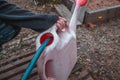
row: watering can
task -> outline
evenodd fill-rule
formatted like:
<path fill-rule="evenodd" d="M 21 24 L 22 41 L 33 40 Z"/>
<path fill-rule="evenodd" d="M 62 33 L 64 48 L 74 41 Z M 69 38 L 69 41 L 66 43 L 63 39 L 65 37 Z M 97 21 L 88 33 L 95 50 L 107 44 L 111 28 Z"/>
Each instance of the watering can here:
<path fill-rule="evenodd" d="M 36 49 L 38 49 L 45 40 L 51 38 L 50 42 L 49 43 L 45 49 L 42 53 L 37 62 L 37 67 L 39 76 L 43 79 L 41 80 L 67 80 L 71 72 L 77 61 L 77 54 L 76 37 L 76 25 L 78 13 L 79 8 L 83 6 L 87 3 L 87 0 L 75 0 L 76 2 L 76 6 L 75 8 L 69 24 L 67 29 L 63 29 L 61 32 L 57 32 L 57 28 L 55 23 L 51 28 L 50 28 L 46 31 L 42 33 L 37 37 L 36 44 Z"/>

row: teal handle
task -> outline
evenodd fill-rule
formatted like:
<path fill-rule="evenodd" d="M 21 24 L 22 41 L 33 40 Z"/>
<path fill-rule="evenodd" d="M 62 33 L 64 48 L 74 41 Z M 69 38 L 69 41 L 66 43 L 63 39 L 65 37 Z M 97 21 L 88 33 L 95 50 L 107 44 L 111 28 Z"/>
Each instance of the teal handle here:
<path fill-rule="evenodd" d="M 36 63 L 39 57 L 42 53 L 43 51 L 46 47 L 50 41 L 50 37 L 49 39 L 46 39 L 38 49 L 37 51 L 30 62 L 26 69 L 26 70 L 21 78 L 21 80 L 27 80 L 30 74 Z"/>

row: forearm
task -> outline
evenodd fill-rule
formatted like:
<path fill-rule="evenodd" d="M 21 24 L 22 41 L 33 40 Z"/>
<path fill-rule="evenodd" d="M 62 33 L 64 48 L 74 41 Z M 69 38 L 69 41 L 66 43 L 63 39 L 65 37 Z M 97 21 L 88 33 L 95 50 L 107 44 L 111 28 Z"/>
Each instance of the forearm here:
<path fill-rule="evenodd" d="M 52 26 L 53 24 L 57 22 L 58 18 L 58 16 L 56 15 L 46 15 L 48 14 L 42 15 L 33 13 L 30 11 L 24 10 L 18 7 L 13 4 L 10 4 L 3 0 L 0 0 L 0 19 L 6 22 L 6 23 L 10 23 L 9 24 L 21 27 L 25 27 L 35 29 L 40 29 L 44 31 L 45 30 Z"/>

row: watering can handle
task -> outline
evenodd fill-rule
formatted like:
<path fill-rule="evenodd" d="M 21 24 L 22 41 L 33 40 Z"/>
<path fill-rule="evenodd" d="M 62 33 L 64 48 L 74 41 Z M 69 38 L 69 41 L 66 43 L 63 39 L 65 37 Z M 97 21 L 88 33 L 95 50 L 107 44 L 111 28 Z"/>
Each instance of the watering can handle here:
<path fill-rule="evenodd" d="M 41 37 L 40 40 L 40 44 L 41 44 L 47 39 L 51 38 L 50 42 L 47 44 L 50 45 L 53 43 L 54 38 L 53 33 L 49 32 L 46 32 L 48 33 L 44 33 Z M 58 29 L 57 25 L 55 23 L 56 27 L 53 28 L 53 30 L 58 36 L 59 34 L 60 33 L 65 31 L 68 32 L 68 27 L 69 26 L 65 25 L 67 27 L 64 27 L 60 32 Z"/>
<path fill-rule="evenodd" d="M 80 7 L 81 6 L 85 6 L 88 0 L 74 0 L 77 6 Z"/>

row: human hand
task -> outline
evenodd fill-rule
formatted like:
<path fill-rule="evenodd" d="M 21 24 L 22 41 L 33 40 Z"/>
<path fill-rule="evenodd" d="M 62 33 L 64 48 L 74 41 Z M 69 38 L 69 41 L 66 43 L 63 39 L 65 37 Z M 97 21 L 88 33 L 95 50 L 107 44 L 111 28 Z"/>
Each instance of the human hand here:
<path fill-rule="evenodd" d="M 57 28 L 58 28 L 57 31 L 62 31 L 62 29 L 67 29 L 68 25 L 67 24 L 67 20 L 65 18 L 61 17 L 60 16 L 56 24 Z"/>

